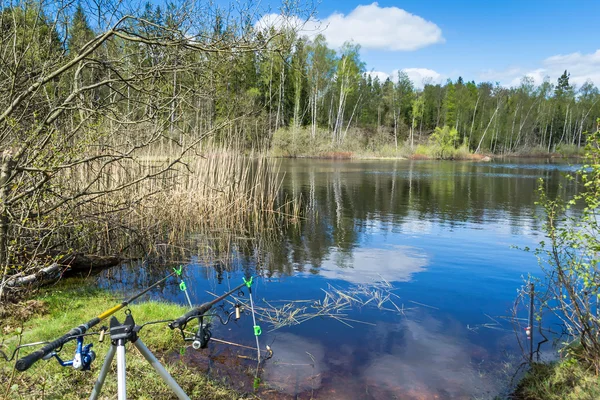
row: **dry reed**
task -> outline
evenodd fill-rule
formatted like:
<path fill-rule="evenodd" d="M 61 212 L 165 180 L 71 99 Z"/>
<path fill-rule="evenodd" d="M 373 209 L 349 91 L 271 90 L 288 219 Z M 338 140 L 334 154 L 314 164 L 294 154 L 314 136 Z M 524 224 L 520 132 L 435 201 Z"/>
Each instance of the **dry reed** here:
<path fill-rule="evenodd" d="M 281 328 L 300 324 L 316 318 L 330 318 L 350 327 L 355 323 L 374 325 L 370 323 L 350 318 L 349 314 L 352 309 L 367 307 L 372 307 L 384 311 L 402 314 L 415 308 L 406 308 L 403 303 L 399 302 L 400 297 L 394 293 L 394 288 L 388 281 L 382 281 L 367 285 L 358 285 L 352 286 L 347 289 L 341 289 L 328 283 L 327 290 L 323 289 L 324 297 L 319 300 L 289 300 L 269 301 L 263 300 L 255 305 L 255 311 L 258 319 L 269 325 L 270 332 Z M 231 304 L 240 303 L 249 308 L 248 301 L 241 298 L 234 298 Z"/>
<path fill-rule="evenodd" d="M 72 194 L 87 186 L 94 193 L 103 193 L 95 198 L 91 195 L 72 214 L 73 225 L 82 233 L 76 247 L 89 252 L 118 253 L 135 248 L 138 253 L 155 253 L 172 257 L 188 257 L 193 254 L 211 260 L 230 257 L 234 250 L 258 237 L 264 237 L 275 233 L 279 224 L 298 221 L 300 210 L 300 201 L 281 198 L 280 190 L 283 177 L 279 170 L 278 161 L 267 158 L 259 153 L 244 154 L 230 149 L 200 149 L 201 155 L 186 156 L 174 162 L 165 149 L 158 148 L 153 151 L 146 151 L 134 157 L 105 165 L 100 162 L 92 163 L 70 170 L 61 177 L 61 187 Z"/>

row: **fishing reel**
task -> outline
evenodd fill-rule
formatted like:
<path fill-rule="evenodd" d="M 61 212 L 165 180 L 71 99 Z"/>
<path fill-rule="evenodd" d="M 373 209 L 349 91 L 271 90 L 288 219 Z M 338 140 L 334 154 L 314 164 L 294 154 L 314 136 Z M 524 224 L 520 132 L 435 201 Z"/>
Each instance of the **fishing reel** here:
<path fill-rule="evenodd" d="M 203 349 L 207 348 L 209 342 L 212 336 L 211 328 L 212 324 L 203 322 L 203 318 L 200 318 L 198 330 L 197 330 L 192 339 L 192 347 L 196 350 Z"/>
<path fill-rule="evenodd" d="M 204 349 L 207 348 L 208 344 L 212 337 L 211 327 L 212 329 L 212 323 L 203 321 L 205 317 L 213 317 L 218 319 L 222 325 L 227 325 L 233 316 L 234 321 L 236 321 L 240 318 L 243 311 L 242 305 L 238 303 L 234 306 L 234 311 L 230 312 L 225 312 L 228 317 L 224 319 L 218 314 L 205 314 L 196 317 L 198 320 L 198 330 L 191 336 L 186 336 L 186 332 L 184 330 L 187 322 L 179 328 L 185 342 L 192 342 L 192 347 L 196 350 Z"/>
<path fill-rule="evenodd" d="M 58 352 L 52 352 L 42 358 L 46 360 L 53 358 L 52 357 L 56 358 L 60 365 L 64 367 L 72 366 L 75 370 L 86 371 L 90 370 L 91 364 L 96 358 L 96 353 L 92 350 L 93 344 L 91 343 L 84 346 L 83 344 L 84 340 L 83 337 L 77 337 L 77 347 L 75 352 L 74 359 L 65 361 L 59 357 Z"/>

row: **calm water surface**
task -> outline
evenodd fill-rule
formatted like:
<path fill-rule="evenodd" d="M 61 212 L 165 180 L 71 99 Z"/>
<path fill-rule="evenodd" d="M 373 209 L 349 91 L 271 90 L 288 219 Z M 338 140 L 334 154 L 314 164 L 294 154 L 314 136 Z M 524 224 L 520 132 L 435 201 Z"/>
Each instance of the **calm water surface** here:
<path fill-rule="evenodd" d="M 543 237 L 540 232 L 541 222 L 535 217 L 537 180 L 544 177 L 549 194 L 571 195 L 577 188 L 561 176 L 577 168 L 565 163 L 514 161 L 485 163 L 420 161 L 351 161 L 283 160 L 281 169 L 286 173 L 281 195 L 301 196 L 307 215 L 299 226 L 291 229 L 260 258 L 260 279 L 255 288 L 255 296 L 261 306 L 279 300 L 322 299 L 330 284 L 343 290 L 385 281 L 393 285 L 394 304 L 407 310 L 400 312 L 368 306 L 348 310 L 348 317 L 369 324 L 351 323 L 352 328 L 332 319 L 317 319 L 263 334 L 261 342 L 270 344 L 276 354 L 266 365 L 263 377 L 265 397 L 277 398 L 366 399 L 446 399 L 491 398 L 506 391 L 515 366 L 522 360 L 512 327 L 506 320 L 525 275 L 539 271 L 534 255 L 513 247 L 534 247 Z M 242 281 L 241 277 L 257 270 L 256 257 L 248 255 L 238 257 L 233 273 L 194 264 L 187 268 L 187 278 L 193 300 L 199 304 L 211 298 L 206 292 L 220 293 Z M 247 317 L 236 326 L 214 327 L 214 336 L 252 345 L 251 323 Z M 173 285 L 153 295 L 185 304 L 185 296 Z M 143 275 L 134 277 L 126 267 L 121 276 L 124 287 L 143 280 Z"/>

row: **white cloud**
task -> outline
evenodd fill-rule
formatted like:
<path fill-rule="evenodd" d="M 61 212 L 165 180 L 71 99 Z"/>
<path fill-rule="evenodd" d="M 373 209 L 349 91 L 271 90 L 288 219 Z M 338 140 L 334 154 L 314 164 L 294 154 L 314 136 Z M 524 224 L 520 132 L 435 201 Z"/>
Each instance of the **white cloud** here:
<path fill-rule="evenodd" d="M 583 54 L 579 52 L 563 55 L 554 55 L 543 60 L 540 67 L 531 70 L 527 70 L 517 67 L 511 67 L 501 71 L 489 70 L 483 71 L 480 75 L 481 79 L 500 83 L 506 86 L 518 86 L 524 76 L 531 77 L 536 85 L 542 83 L 545 78 L 549 77 L 554 84 L 560 75 L 567 69 L 570 74 L 570 84 L 580 86 L 588 80 L 592 81 L 595 85 L 600 86 L 600 48 L 594 52 L 589 54 Z"/>
<path fill-rule="evenodd" d="M 325 34 L 331 45 L 337 47 L 347 41 L 352 40 L 367 49 L 376 49 L 398 51 L 406 51 L 413 50 L 444 41 L 441 30 L 437 25 L 418 16 L 396 7 L 379 7 L 377 2 L 370 5 L 360 5 L 347 15 L 336 13 L 326 18 L 323 22 L 326 27 Z"/>
<path fill-rule="evenodd" d="M 289 29 L 300 32 L 303 34 L 310 35 L 315 29 L 319 34 L 318 27 L 318 21 L 312 20 L 305 21 L 296 16 L 285 16 L 278 14 L 271 13 L 263 16 L 254 24 L 255 28 L 261 30 L 266 30 L 273 26 L 276 30 L 285 29 Z"/>
<path fill-rule="evenodd" d="M 567 69 L 570 73 L 570 83 L 580 86 L 584 84 L 588 80 L 593 81 L 596 85 L 600 85 L 600 48 L 593 53 L 585 54 L 578 52 L 565 55 L 557 55 L 547 58 L 543 63 L 545 67 L 550 73 L 548 74 L 553 78 L 557 78 Z"/>
<path fill-rule="evenodd" d="M 416 88 L 423 88 L 425 83 L 430 83 L 434 84 L 441 83 L 444 78 L 443 75 L 433 70 L 425 68 L 406 68 L 401 70 L 396 69 L 389 73 L 381 71 L 371 71 L 366 73 L 373 78 L 378 77 L 380 82 L 384 82 L 387 78 L 391 78 L 394 82 L 398 82 L 398 75 L 399 71 L 405 72 Z"/>
<path fill-rule="evenodd" d="M 492 69 L 485 70 L 480 73 L 480 79 L 487 81 L 493 81 L 491 82 L 511 80 L 515 78 L 515 76 L 523 76 L 523 71 L 521 68 L 513 66 L 501 71 L 499 71 Z"/>
<path fill-rule="evenodd" d="M 406 73 L 413 83 L 415 87 L 422 88 L 425 83 L 430 83 L 434 84 L 441 83 L 443 78 L 441 74 L 433 70 L 425 68 L 406 68 L 401 70 Z M 395 70 L 394 73 L 397 77 L 397 73 Z"/>
<path fill-rule="evenodd" d="M 303 21 L 296 17 L 282 17 L 275 14 L 264 15 L 255 26 L 262 28 L 270 26 L 280 27 L 284 26 L 294 28 L 309 36 L 323 33 L 331 47 L 339 48 L 344 42 L 351 41 L 360 44 L 362 48 L 395 51 L 413 51 L 433 44 L 445 42 L 441 29 L 434 23 L 397 7 L 381 7 L 375 2 L 369 5 L 359 5 L 347 15 L 335 13 L 324 19 L 320 20 L 315 19 L 307 21 Z"/>
<path fill-rule="evenodd" d="M 390 77 L 390 76 L 388 73 L 380 71 L 370 71 L 366 73 L 367 75 L 371 76 L 372 79 L 379 78 L 380 83 L 381 82 L 384 82 L 386 79 Z"/>

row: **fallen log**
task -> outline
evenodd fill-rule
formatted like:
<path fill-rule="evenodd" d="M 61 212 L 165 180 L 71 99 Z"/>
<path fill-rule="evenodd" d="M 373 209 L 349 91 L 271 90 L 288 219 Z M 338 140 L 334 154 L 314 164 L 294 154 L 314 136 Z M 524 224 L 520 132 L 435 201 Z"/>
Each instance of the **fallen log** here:
<path fill-rule="evenodd" d="M 16 289 L 21 287 L 33 285 L 40 286 L 53 282 L 60 278 L 78 274 L 83 275 L 89 275 L 117 265 L 124 259 L 114 256 L 104 256 L 77 254 L 72 254 L 61 259 L 61 261 L 40 269 L 28 275 L 18 274 L 8 277 L 3 285 L 6 288 Z"/>
<path fill-rule="evenodd" d="M 65 257 L 60 260 L 60 264 L 64 265 L 69 267 L 69 271 L 75 272 L 76 271 L 85 271 L 100 270 L 118 265 L 124 259 L 114 256 L 103 256 L 79 254 L 74 254 Z"/>
<path fill-rule="evenodd" d="M 23 276 L 19 274 L 9 277 L 5 282 L 5 286 L 11 288 L 18 287 L 27 286 L 36 282 L 47 280 L 53 280 L 57 278 L 61 275 L 61 271 L 67 268 L 63 265 L 55 263 L 47 267 L 43 268 L 32 274 Z"/>

